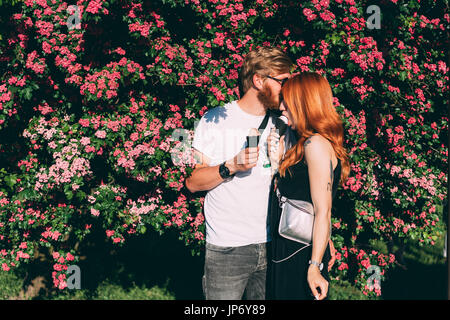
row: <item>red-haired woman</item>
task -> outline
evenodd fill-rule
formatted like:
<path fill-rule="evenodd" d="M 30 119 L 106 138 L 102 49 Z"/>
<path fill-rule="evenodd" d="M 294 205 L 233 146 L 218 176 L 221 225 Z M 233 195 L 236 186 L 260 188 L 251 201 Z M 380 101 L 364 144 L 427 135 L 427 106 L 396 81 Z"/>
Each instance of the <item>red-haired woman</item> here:
<path fill-rule="evenodd" d="M 329 279 L 327 266 L 331 257 L 329 243 L 331 232 L 331 216 L 332 202 L 338 186 L 346 179 L 349 173 L 349 166 L 347 153 L 343 146 L 343 138 L 344 132 L 342 122 L 333 105 L 332 91 L 327 80 L 319 74 L 311 72 L 305 72 L 294 76 L 287 81 L 281 91 L 283 101 L 279 108 L 288 119 L 289 131 L 281 137 L 274 131 L 269 137 L 269 151 L 272 167 L 278 169 L 274 176 L 271 193 L 270 210 L 270 227 L 272 231 L 272 262 L 269 269 L 269 299 L 324 299 L 328 292 Z M 281 195 L 289 199 L 303 200 L 313 204 L 315 217 L 312 240 L 312 245 L 308 246 L 285 238 L 279 235 L 278 230 L 281 211 L 275 191 L 277 187 Z"/>

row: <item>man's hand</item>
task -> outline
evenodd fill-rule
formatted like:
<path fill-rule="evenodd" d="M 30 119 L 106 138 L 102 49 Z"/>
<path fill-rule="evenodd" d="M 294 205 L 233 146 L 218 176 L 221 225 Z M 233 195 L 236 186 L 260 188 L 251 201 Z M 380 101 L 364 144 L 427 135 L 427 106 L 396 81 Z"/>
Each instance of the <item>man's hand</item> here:
<path fill-rule="evenodd" d="M 259 154 L 259 146 L 256 147 L 246 148 L 240 151 L 233 159 L 226 161 L 226 165 L 229 169 L 231 175 L 237 172 L 241 172 L 249 170 L 257 165 Z"/>

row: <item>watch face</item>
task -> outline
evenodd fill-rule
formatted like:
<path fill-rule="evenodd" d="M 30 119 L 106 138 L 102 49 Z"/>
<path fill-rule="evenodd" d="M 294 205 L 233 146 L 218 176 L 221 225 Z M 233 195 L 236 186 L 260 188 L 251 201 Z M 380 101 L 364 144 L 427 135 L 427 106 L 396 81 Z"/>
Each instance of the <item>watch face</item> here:
<path fill-rule="evenodd" d="M 226 178 L 229 177 L 230 173 L 228 168 L 224 165 L 226 164 L 222 164 L 219 168 L 219 172 L 222 178 Z"/>

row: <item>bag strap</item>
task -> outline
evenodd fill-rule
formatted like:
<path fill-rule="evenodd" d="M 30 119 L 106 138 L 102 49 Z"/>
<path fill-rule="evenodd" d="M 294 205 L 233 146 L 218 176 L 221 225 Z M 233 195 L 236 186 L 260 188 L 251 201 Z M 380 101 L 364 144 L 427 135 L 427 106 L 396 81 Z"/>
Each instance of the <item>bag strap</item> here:
<path fill-rule="evenodd" d="M 283 259 L 279 260 L 276 260 L 272 259 L 272 262 L 277 263 L 279 263 L 285 261 L 289 259 L 302 250 L 312 245 L 310 244 L 308 244 L 304 246 L 299 249 L 287 257 Z"/>
<path fill-rule="evenodd" d="M 261 135 L 263 133 L 267 125 L 270 115 L 270 111 L 267 111 L 265 116 L 263 120 L 258 129 Z"/>
<path fill-rule="evenodd" d="M 283 206 L 287 199 L 286 197 L 282 196 L 278 188 L 276 188 L 276 194 L 278 198 L 279 202 L 279 206 L 282 207 L 283 207 Z"/>

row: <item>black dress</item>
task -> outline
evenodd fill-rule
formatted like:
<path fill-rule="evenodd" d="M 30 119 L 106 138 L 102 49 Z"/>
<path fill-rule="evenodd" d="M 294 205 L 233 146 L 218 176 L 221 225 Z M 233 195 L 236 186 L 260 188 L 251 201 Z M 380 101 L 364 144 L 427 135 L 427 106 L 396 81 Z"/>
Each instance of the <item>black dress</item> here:
<path fill-rule="evenodd" d="M 287 170 L 285 177 L 280 177 L 279 172 L 273 177 L 269 203 L 270 215 L 269 213 L 271 236 L 272 234 L 271 255 L 269 258 L 267 298 L 274 300 L 310 300 L 314 299 L 307 281 L 307 271 L 309 267 L 308 261 L 311 259 L 312 245 L 300 251 L 297 251 L 306 245 L 293 241 L 280 236 L 278 232 L 278 228 L 281 212 L 275 190 L 276 183 L 282 196 L 292 199 L 304 200 L 312 203 L 308 173 L 308 168 L 303 158 L 301 161 L 289 168 L 292 173 L 292 178 Z M 329 245 L 328 244 L 322 259 L 323 265 L 322 275 L 328 282 L 330 281 L 327 268 L 331 257 Z M 339 158 L 338 163 L 334 171 L 334 175 L 332 193 L 332 199 L 335 196 L 340 178 L 341 170 L 341 163 Z M 273 262 L 282 260 L 286 260 L 277 263 Z"/>

